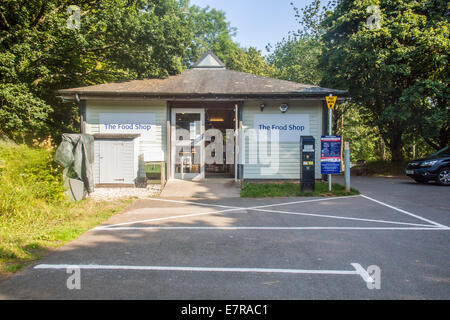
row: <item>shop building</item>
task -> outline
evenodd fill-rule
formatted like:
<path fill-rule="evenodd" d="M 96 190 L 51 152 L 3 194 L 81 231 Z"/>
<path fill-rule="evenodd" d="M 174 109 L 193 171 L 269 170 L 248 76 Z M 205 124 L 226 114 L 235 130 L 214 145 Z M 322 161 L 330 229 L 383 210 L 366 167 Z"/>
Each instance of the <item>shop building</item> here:
<path fill-rule="evenodd" d="M 94 135 L 95 142 L 95 181 L 96 185 L 111 184 L 134 185 L 145 173 L 145 165 L 153 163 L 163 163 L 167 179 L 206 179 L 218 176 L 244 180 L 284 180 L 299 179 L 300 171 L 299 167 L 300 157 L 299 143 L 301 135 L 314 136 L 317 151 L 320 147 L 320 137 L 327 133 L 327 111 L 325 97 L 331 94 L 343 99 L 346 95 L 345 91 L 331 89 L 270 78 L 229 70 L 212 52 L 208 52 L 190 69 L 181 74 L 163 79 L 148 79 L 96 85 L 85 87 L 60 90 L 59 94 L 63 99 L 78 102 L 80 108 L 81 132 Z M 316 177 L 320 177 L 320 166 L 316 165 Z M 320 153 L 316 151 L 316 164 L 320 161 Z"/>

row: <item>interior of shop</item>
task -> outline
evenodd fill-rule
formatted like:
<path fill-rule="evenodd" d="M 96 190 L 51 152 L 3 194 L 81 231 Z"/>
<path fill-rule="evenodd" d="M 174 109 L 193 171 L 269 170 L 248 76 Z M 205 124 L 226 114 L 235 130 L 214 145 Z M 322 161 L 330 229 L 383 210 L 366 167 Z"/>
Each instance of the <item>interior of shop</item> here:
<path fill-rule="evenodd" d="M 206 108 L 205 113 L 205 130 L 212 129 L 212 128 L 220 130 L 222 132 L 223 144 L 223 164 L 205 164 L 205 174 L 206 178 L 221 177 L 228 177 L 226 178 L 234 177 L 235 170 L 233 164 L 226 164 L 226 129 L 235 129 L 235 114 L 234 110 L 230 109 L 210 109 Z M 212 137 L 211 141 L 205 141 L 205 148 L 212 142 L 214 142 L 215 137 Z M 214 157 L 214 153 L 210 155 Z"/>

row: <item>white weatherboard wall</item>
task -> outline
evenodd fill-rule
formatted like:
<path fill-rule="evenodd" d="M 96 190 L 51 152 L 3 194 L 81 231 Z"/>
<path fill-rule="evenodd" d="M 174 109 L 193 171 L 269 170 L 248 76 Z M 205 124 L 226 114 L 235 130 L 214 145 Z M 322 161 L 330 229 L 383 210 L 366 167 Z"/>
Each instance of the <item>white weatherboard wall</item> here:
<path fill-rule="evenodd" d="M 320 170 L 320 138 L 322 134 L 322 102 L 317 100 L 303 100 L 301 101 L 288 101 L 289 108 L 286 113 L 282 114 L 279 108 L 281 104 L 286 103 L 286 101 L 273 101 L 269 102 L 259 101 L 245 102 L 243 110 L 242 130 L 253 129 L 266 120 L 269 124 L 271 117 L 274 124 L 280 124 L 284 118 L 288 125 L 296 121 L 301 125 L 307 118 L 309 121 L 302 132 L 302 135 L 312 135 L 315 139 L 315 153 L 316 169 L 315 174 L 317 178 L 321 177 Z M 283 131 L 280 135 L 280 142 L 278 148 L 278 153 L 273 155 L 279 157 L 279 166 L 276 172 L 265 171 L 271 166 L 267 163 L 271 158 L 271 144 L 258 142 L 257 146 L 254 145 L 250 146 L 248 137 L 242 142 L 243 137 L 241 133 L 241 144 L 246 149 L 240 154 L 245 155 L 244 164 L 244 179 L 300 179 L 300 152 L 299 148 L 300 140 L 300 133 L 298 133 L 298 138 L 292 138 L 293 132 L 287 134 Z M 262 103 L 266 105 L 262 113 L 259 107 Z M 257 163 L 253 164 L 249 163 L 251 159 L 257 159 Z M 267 152 L 260 152 L 265 145 Z M 261 154 L 269 154 L 265 157 Z"/>
<path fill-rule="evenodd" d="M 91 134 L 105 133 L 112 134 L 116 133 L 120 134 L 127 133 L 141 133 L 140 137 L 134 139 L 134 167 L 135 177 L 137 177 L 138 165 L 138 156 L 144 154 L 144 161 L 165 161 L 166 141 L 166 127 L 167 109 L 165 101 L 88 101 L 86 108 L 86 133 Z M 142 123 L 155 122 L 152 125 L 151 134 L 148 134 L 147 130 L 127 131 L 119 130 L 115 133 L 114 130 L 105 130 L 104 125 L 105 119 L 109 122 L 118 122 L 112 120 L 122 118 L 123 115 L 124 122 L 130 122 L 129 119 L 134 119 L 143 118 Z M 95 145 L 95 160 L 94 165 L 95 183 L 100 183 L 100 156 L 97 142 Z M 133 121 L 138 124 L 141 121 Z"/>

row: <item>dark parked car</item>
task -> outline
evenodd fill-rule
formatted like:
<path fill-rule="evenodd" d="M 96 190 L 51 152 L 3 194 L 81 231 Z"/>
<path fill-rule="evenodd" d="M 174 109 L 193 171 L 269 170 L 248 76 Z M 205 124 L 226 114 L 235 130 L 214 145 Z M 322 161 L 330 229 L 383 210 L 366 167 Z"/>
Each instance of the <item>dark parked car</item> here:
<path fill-rule="evenodd" d="M 420 183 L 425 183 L 432 180 L 436 181 L 438 184 L 443 185 L 450 186 L 450 146 L 448 146 L 426 158 L 414 160 L 409 163 L 406 169 L 406 175 L 412 178 L 416 181 Z"/>

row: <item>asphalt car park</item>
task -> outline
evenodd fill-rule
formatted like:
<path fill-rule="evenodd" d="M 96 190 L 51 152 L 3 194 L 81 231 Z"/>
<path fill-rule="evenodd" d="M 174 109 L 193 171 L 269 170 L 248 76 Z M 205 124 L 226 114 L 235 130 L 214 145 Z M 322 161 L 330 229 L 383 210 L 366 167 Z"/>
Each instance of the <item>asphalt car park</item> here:
<path fill-rule="evenodd" d="M 353 184 L 361 191 L 361 196 L 327 198 L 229 199 L 190 201 L 163 199 L 139 200 L 123 213 L 114 217 L 0 284 L 0 298 L 5 299 L 450 299 L 450 220 L 449 215 L 450 189 L 433 185 L 421 185 L 407 179 L 352 177 Z M 79 287 L 69 286 L 76 269 L 79 273 Z"/>

